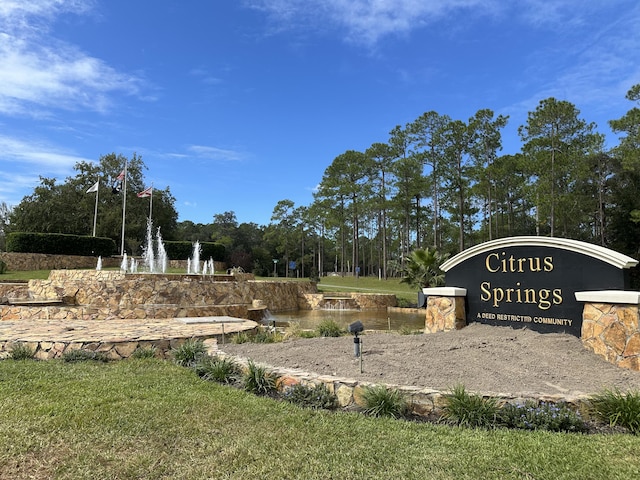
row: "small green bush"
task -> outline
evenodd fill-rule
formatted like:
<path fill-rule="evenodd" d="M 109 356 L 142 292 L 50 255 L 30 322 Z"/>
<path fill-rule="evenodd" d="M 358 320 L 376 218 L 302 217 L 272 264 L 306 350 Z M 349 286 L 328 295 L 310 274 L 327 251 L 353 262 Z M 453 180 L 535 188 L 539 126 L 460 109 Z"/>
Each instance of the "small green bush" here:
<path fill-rule="evenodd" d="M 144 359 L 155 358 L 157 352 L 157 348 L 153 345 L 148 347 L 138 347 L 131 355 L 132 358 L 137 359 Z"/>
<path fill-rule="evenodd" d="M 363 389 L 362 398 L 364 403 L 363 412 L 368 415 L 376 417 L 386 417 L 399 418 L 405 416 L 409 410 L 407 402 L 402 393 L 397 390 L 381 386 L 368 386 Z"/>
<path fill-rule="evenodd" d="M 343 333 L 343 329 L 333 320 L 324 320 L 319 323 L 316 329 L 317 332 L 320 337 L 340 337 Z"/>
<path fill-rule="evenodd" d="M 259 330 L 251 340 L 255 343 L 278 343 L 284 341 L 284 336 L 277 331 Z"/>
<path fill-rule="evenodd" d="M 480 395 L 467 393 L 464 386 L 459 385 L 454 387 L 451 393 L 444 396 L 445 402 L 442 419 L 446 422 L 455 425 L 475 428 L 480 426 L 485 428 L 496 426 L 499 422 L 499 413 L 500 409 L 495 398 L 485 398 Z"/>
<path fill-rule="evenodd" d="M 0 274 L 2 274 L 6 273 L 8 269 L 7 266 L 6 262 L 0 259 Z"/>
<path fill-rule="evenodd" d="M 245 390 L 251 393 L 259 395 L 266 395 L 276 392 L 278 376 L 270 372 L 264 367 L 256 365 L 253 361 L 248 361 L 248 367 L 243 376 L 243 385 Z"/>
<path fill-rule="evenodd" d="M 299 338 L 315 338 L 319 336 L 317 331 L 310 330 L 300 330 L 298 334 Z"/>
<path fill-rule="evenodd" d="M 108 360 L 107 356 L 103 352 L 98 352 L 82 349 L 75 350 L 68 350 L 63 353 L 62 358 L 63 362 L 71 363 L 87 361 L 94 361 L 107 362 Z"/>
<path fill-rule="evenodd" d="M 239 332 L 231 337 L 231 342 L 234 344 L 242 344 L 250 342 L 250 338 L 249 334 L 243 331 L 244 332 Z"/>
<path fill-rule="evenodd" d="M 206 348 L 202 340 L 193 339 L 189 339 L 175 349 L 172 350 L 172 356 L 175 363 L 181 366 L 191 367 L 195 365 L 199 358 L 206 354 Z"/>
<path fill-rule="evenodd" d="M 24 360 L 33 359 L 35 352 L 32 348 L 25 344 L 21 343 L 14 343 L 9 355 L 11 359 L 16 360 Z"/>
<path fill-rule="evenodd" d="M 297 384 L 293 385 L 285 390 L 283 394 L 284 399 L 301 407 L 315 409 L 334 409 L 338 407 L 338 400 L 335 394 L 329 391 L 325 384 L 321 383 L 312 386 Z"/>
<path fill-rule="evenodd" d="M 578 412 L 573 411 L 564 403 L 553 404 L 553 403 L 542 402 L 538 404 L 532 401 L 528 401 L 523 405 L 506 405 L 500 409 L 500 416 L 501 422 L 505 427 L 512 428 L 532 430 L 544 430 L 558 432 L 583 432 L 587 430 L 586 424 Z"/>
<path fill-rule="evenodd" d="M 398 333 L 401 335 L 416 335 L 424 333 L 420 330 L 415 330 L 408 326 L 404 325 L 399 328 Z"/>
<path fill-rule="evenodd" d="M 206 355 L 199 358 L 195 366 L 195 372 L 204 379 L 224 384 L 232 384 L 236 382 L 241 374 L 241 369 L 236 363 L 229 359 Z"/>
<path fill-rule="evenodd" d="M 613 390 L 606 389 L 602 393 L 598 394 L 591 398 L 589 402 L 592 413 L 598 418 L 609 423 L 610 426 L 620 426 L 625 428 L 635 435 L 640 434 L 640 391 L 631 391 L 624 393 L 617 389 Z"/>

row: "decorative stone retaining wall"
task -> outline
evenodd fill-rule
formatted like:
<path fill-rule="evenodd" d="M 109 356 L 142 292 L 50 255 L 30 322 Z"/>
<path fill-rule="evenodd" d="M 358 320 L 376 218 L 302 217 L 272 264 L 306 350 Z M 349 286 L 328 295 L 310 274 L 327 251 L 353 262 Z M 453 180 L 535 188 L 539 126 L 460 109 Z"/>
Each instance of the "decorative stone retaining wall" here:
<path fill-rule="evenodd" d="M 229 281 L 246 277 L 225 276 L 224 281 L 217 281 L 218 276 L 143 274 L 127 274 L 117 271 L 73 270 L 51 271 L 49 280 L 29 280 L 29 298 L 36 303 L 23 305 L 13 304 L 0 306 L 0 319 L 9 320 L 36 318 L 91 318 L 96 319 L 119 318 L 166 318 L 175 317 L 225 315 L 247 318 L 254 300 L 260 300 L 271 312 L 297 310 L 300 303 L 305 304 L 304 294 L 317 291 L 315 282 Z M 38 301 L 60 301 L 62 306 L 37 306 Z"/>
<path fill-rule="evenodd" d="M 319 375 L 299 370 L 275 367 L 262 364 L 266 369 L 279 377 L 277 387 L 281 391 L 295 384 L 312 385 L 324 384 L 330 392 L 336 394 L 340 407 L 364 407 L 363 393 L 365 388 L 375 384 L 351 379 L 326 375 Z M 384 384 L 389 388 L 396 389 L 407 399 L 411 413 L 425 417 L 433 416 L 438 417 L 443 413 L 446 392 L 429 388 Z M 523 405 L 525 401 L 530 400 L 537 402 L 557 403 L 564 402 L 574 409 L 587 413 L 588 395 L 572 396 L 559 394 L 555 395 L 534 395 L 525 397 L 496 393 L 477 392 L 487 398 L 495 398 L 500 405 L 507 404 Z M 231 358 L 246 369 L 248 365 L 248 359 L 226 355 L 221 351 L 218 356 Z M 220 347 L 223 351 L 225 347 Z"/>
<path fill-rule="evenodd" d="M 339 305 L 345 308 L 353 308 L 361 310 L 378 309 L 385 309 L 389 307 L 395 307 L 397 302 L 396 296 L 392 294 L 345 293 L 335 294 L 311 293 L 304 293 L 303 300 L 299 307 L 300 309 L 311 310 L 338 308 Z"/>

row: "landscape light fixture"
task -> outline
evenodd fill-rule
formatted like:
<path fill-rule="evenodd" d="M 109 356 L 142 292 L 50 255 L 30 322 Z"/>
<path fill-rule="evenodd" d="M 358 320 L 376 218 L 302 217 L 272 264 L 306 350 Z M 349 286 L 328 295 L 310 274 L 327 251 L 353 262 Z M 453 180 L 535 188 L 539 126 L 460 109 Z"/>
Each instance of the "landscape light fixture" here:
<path fill-rule="evenodd" d="M 364 331 L 364 327 L 361 321 L 357 321 L 349 324 L 347 330 L 354 335 L 354 351 L 355 357 L 360 359 L 360 373 L 363 373 L 362 363 L 361 344 L 361 340 L 358 336 L 358 334 Z"/>

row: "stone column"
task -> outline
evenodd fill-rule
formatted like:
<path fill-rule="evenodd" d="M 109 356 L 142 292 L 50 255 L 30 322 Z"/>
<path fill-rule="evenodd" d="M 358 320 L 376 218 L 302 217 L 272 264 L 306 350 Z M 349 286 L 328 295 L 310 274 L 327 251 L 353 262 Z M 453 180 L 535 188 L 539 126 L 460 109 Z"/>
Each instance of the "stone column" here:
<path fill-rule="evenodd" d="M 448 331 L 460 329 L 466 326 L 466 314 L 465 305 L 466 289 L 455 287 L 435 287 L 433 288 L 424 288 L 423 292 L 427 298 L 426 307 L 425 333 L 433 333 L 443 331 Z"/>
<path fill-rule="evenodd" d="M 578 301 L 584 302 L 581 337 L 581 341 L 585 347 L 614 365 L 633 370 L 640 371 L 640 318 L 639 314 L 640 292 L 620 291 L 594 291 L 592 292 L 576 292 L 575 296 Z"/>

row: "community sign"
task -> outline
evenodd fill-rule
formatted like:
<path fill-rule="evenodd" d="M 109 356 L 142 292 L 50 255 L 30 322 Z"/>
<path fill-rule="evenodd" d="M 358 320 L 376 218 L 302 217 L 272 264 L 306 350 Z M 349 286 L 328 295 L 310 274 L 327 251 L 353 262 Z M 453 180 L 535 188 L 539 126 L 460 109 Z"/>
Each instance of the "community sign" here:
<path fill-rule="evenodd" d="M 493 325 L 508 325 L 514 327 L 525 327 L 542 332 L 565 332 L 580 336 L 581 330 L 583 304 L 576 300 L 575 293 L 583 291 L 629 290 L 629 269 L 638 264 L 637 260 L 606 248 L 574 240 L 544 237 L 522 236 L 504 238 L 487 242 L 468 249 L 446 261 L 441 267 L 445 274 L 446 286 L 463 288 L 467 291 L 465 304 L 467 324 L 477 322 Z"/>

